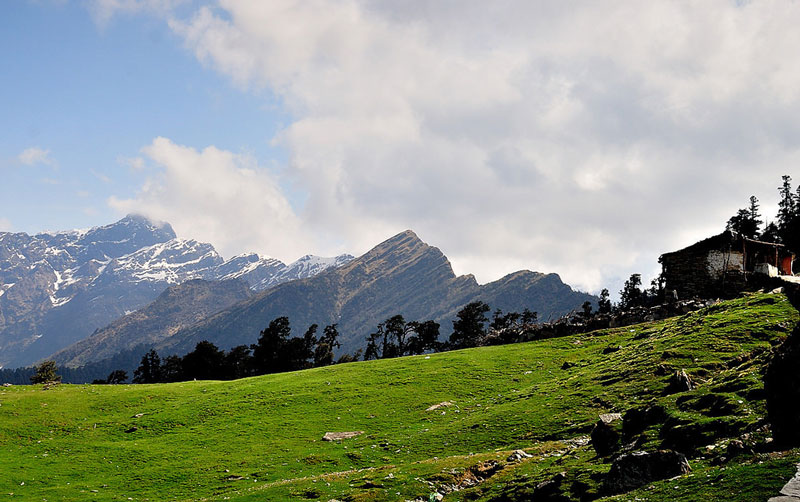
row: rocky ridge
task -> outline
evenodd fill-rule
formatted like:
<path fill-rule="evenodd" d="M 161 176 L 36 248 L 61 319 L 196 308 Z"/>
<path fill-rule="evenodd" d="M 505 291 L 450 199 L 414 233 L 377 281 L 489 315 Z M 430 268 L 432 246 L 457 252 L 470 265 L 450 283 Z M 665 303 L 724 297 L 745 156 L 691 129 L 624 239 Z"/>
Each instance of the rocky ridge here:
<path fill-rule="evenodd" d="M 555 318 L 578 308 L 585 300 L 595 302 L 596 298 L 588 294 L 575 291 L 561 281 L 558 275 L 526 271 L 519 271 L 486 285 L 479 285 L 472 275 L 456 276 L 447 258 L 440 250 L 421 241 L 412 231 L 408 230 L 392 237 L 361 256 L 337 268 L 330 268 L 310 278 L 285 282 L 255 295 L 174 334 L 155 346 L 161 353 L 187 353 L 201 340 L 208 340 L 225 349 L 241 344 L 254 344 L 260 331 L 273 319 L 280 316 L 288 316 L 295 330 L 304 330 L 313 323 L 322 325 L 338 323 L 343 352 L 351 352 L 363 346 L 367 335 L 377 324 L 394 315 L 401 314 L 408 320 L 435 320 L 440 323 L 443 335 L 447 335 L 458 310 L 471 301 L 480 300 L 505 311 L 522 311 L 525 307 L 537 311 L 542 319 Z"/>

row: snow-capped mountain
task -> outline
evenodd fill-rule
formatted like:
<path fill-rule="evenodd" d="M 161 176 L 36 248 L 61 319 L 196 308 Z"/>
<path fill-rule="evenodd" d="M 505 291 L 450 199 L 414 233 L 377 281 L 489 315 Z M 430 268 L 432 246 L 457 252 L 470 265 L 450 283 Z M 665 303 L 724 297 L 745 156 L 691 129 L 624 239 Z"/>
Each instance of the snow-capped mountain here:
<path fill-rule="evenodd" d="M 115 223 L 86 230 L 33 234 L 0 232 L 0 367 L 25 365 L 83 338 L 114 320 L 151 302 L 167 287 L 192 279 L 218 280 L 236 278 L 244 280 L 254 290 L 259 291 L 290 280 L 307 277 L 352 260 L 350 255 L 328 258 L 306 256 L 289 265 L 275 259 L 252 254 L 240 255 L 224 261 L 211 244 L 178 238 L 169 224 L 157 224 L 141 216 L 130 215 Z"/>

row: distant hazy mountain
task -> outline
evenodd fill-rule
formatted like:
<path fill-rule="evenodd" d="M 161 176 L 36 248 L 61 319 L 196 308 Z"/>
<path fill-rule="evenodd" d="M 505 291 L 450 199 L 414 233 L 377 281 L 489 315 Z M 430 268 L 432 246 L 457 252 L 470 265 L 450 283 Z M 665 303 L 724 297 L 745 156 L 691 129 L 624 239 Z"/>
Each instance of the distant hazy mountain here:
<path fill-rule="evenodd" d="M 256 292 L 290 280 L 308 277 L 331 266 L 337 266 L 353 258 L 348 255 L 332 258 L 306 256 L 289 265 L 274 259 L 252 254 L 243 255 L 224 261 L 210 244 L 177 238 L 169 224 L 156 224 L 141 216 L 129 215 L 116 223 L 87 230 L 36 234 L 0 232 L 0 367 L 26 365 L 84 338 L 113 321 L 152 302 L 165 288 L 192 279 L 242 279 Z"/>
<path fill-rule="evenodd" d="M 516 272 L 494 282 L 480 286 L 471 275 L 457 277 L 453 272 L 449 261 L 439 250 L 424 243 L 412 231 L 406 231 L 382 243 L 364 255 L 340 267 L 329 269 L 310 278 L 283 283 L 257 294 L 189 327 L 180 330 L 155 346 L 162 353 L 186 353 L 199 341 L 208 340 L 223 348 L 255 342 L 259 333 L 273 318 L 288 315 L 298 336 L 312 323 L 324 325 L 338 322 L 344 351 L 352 351 L 363 346 L 367 335 L 380 322 L 395 314 L 403 314 L 408 321 L 434 319 L 440 322 L 444 333 L 449 333 L 452 320 L 458 310 L 471 301 L 482 300 L 490 304 L 492 308 L 520 311 L 527 307 L 538 312 L 543 319 L 562 315 L 580 307 L 584 301 L 596 301 L 596 297 L 573 290 L 556 275 L 525 271 Z"/>
<path fill-rule="evenodd" d="M 253 295 L 252 291 L 242 279 L 228 279 L 220 281 L 207 281 L 194 278 L 179 285 L 169 286 L 156 300 L 145 307 L 124 316 L 102 329 L 51 356 L 60 364 L 71 366 L 81 366 L 89 362 L 111 358 L 120 351 L 132 349 L 140 345 L 155 345 L 178 331 Z"/>

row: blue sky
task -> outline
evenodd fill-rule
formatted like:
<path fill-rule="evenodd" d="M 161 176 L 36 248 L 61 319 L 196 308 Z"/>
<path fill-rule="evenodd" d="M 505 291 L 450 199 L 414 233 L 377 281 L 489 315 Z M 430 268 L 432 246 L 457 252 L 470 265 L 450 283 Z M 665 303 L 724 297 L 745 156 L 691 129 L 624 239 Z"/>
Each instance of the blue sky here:
<path fill-rule="evenodd" d="M 362 253 L 382 240 L 409 228 L 449 257 L 457 274 L 472 273 L 483 283 L 520 269 L 559 273 L 569 284 L 595 293 L 604 286 L 616 291 L 634 271 L 648 279 L 658 273 L 657 256 L 723 230 L 726 221 L 754 195 L 762 200 L 765 217 L 773 216 L 781 174 L 800 177 L 800 59 L 800 4 L 791 1 L 757 2 L 710 0 L 699 3 L 620 1 L 610 3 L 514 0 L 445 2 L 378 0 L 90 0 L 13 0 L 0 4 L 0 230 L 32 232 L 107 224 L 131 211 L 171 223 L 180 237 L 210 242 L 225 256 L 252 251 L 290 261 L 304 254 Z"/>
<path fill-rule="evenodd" d="M 266 91 L 254 94 L 235 89 L 226 78 L 204 67 L 186 49 L 163 21 L 147 15 L 117 17 L 104 26 L 97 25 L 87 9 L 78 3 L 16 2 L 5 3 L 0 20 L 0 59 L 3 69 L 0 90 L 3 130 L 0 140 L 0 158 L 4 188 L 0 213 L 14 231 L 36 232 L 106 224 L 121 215 L 107 207 L 108 196 L 133 197 L 147 174 L 147 169 L 133 170 L 124 160 L 139 156 L 139 150 L 159 135 L 183 144 L 218 147 L 284 163 L 286 156 L 269 142 L 280 125 L 288 120 Z M 17 157 L 27 148 L 47 149 L 50 162 L 23 166 Z"/>

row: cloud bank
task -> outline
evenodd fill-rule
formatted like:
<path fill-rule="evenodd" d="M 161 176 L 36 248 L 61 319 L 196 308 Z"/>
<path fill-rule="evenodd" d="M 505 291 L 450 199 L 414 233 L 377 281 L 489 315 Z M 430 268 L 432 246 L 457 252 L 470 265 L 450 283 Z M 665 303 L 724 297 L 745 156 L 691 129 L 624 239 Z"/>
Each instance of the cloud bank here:
<path fill-rule="evenodd" d="M 210 241 L 231 248 L 248 245 L 277 255 L 305 253 L 311 236 L 328 236 L 318 246 L 358 252 L 408 227 L 450 256 L 458 272 L 473 272 L 484 282 L 521 268 L 560 273 L 569 283 L 592 291 L 635 272 L 652 273 L 658 255 L 722 229 L 726 220 L 753 193 L 768 202 L 784 173 L 792 173 L 800 157 L 800 62 L 794 54 L 800 43 L 800 4 L 787 2 L 642 2 L 412 1 L 220 1 L 218 5 L 197 7 L 189 16 L 165 15 L 170 26 L 200 62 L 225 75 L 247 93 L 266 89 L 279 96 L 294 120 L 274 139 L 288 151 L 287 177 L 308 196 L 304 206 L 292 208 L 272 178 L 243 158 L 210 147 L 200 152 L 158 138 L 145 153 L 165 168 L 164 178 L 146 185 L 139 199 L 114 203 L 118 207 L 146 206 L 177 226 L 202 221 Z M 261 198 L 246 188 L 252 185 L 261 187 Z M 274 235 L 286 233 L 285 242 L 276 245 Z M 266 227 L 253 229 L 252 223 L 264 219 Z M 248 222 L 233 230 L 230 221 Z"/>
<path fill-rule="evenodd" d="M 281 257 L 294 255 L 298 248 L 309 248 L 309 243 L 302 233 L 300 223 L 274 179 L 251 158 L 211 147 L 198 151 L 192 148 L 175 144 L 168 139 L 159 137 L 143 150 L 144 155 L 159 168 L 158 175 L 150 177 L 134 199 L 110 198 L 109 205 L 120 212 L 142 212 L 156 219 L 170 222 L 178 234 L 212 243 L 226 257 L 246 251 L 258 250 Z"/>

